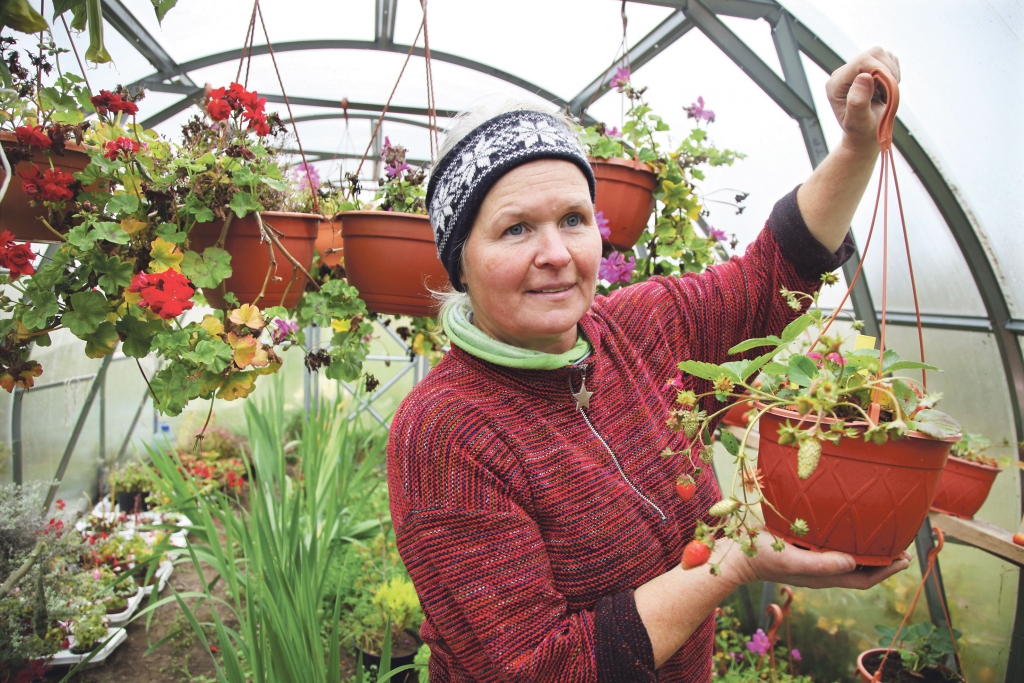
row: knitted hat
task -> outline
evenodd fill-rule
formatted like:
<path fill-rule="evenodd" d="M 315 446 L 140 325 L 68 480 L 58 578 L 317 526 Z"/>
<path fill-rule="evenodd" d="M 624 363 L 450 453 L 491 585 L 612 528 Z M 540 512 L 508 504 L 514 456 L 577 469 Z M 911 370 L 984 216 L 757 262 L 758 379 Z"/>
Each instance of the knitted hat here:
<path fill-rule="evenodd" d="M 447 270 L 451 284 L 458 291 L 465 291 L 464 285 L 460 282 L 459 263 L 462 251 L 481 204 L 492 186 L 504 175 L 517 166 L 539 159 L 562 159 L 576 164 L 587 178 L 592 202 L 596 192 L 595 178 L 584 151 L 576 136 L 552 115 L 539 111 L 519 110 L 497 116 L 475 128 L 452 148 L 432 170 L 426 200 L 439 257 Z"/>

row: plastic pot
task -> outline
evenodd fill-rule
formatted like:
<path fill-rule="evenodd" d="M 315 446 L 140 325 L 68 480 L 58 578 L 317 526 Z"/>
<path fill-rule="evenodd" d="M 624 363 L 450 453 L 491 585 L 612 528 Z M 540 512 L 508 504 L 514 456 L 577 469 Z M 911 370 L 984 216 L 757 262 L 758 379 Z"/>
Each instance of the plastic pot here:
<path fill-rule="evenodd" d="M 338 216 L 330 218 L 322 218 L 320 221 L 318 234 L 315 244 L 315 248 L 320 257 L 321 264 L 333 268 L 342 263 L 344 254 L 343 240 L 341 232 L 341 220 Z"/>
<path fill-rule="evenodd" d="M 129 492 L 117 491 L 116 496 L 117 504 L 121 511 L 130 514 L 137 511 L 148 511 L 150 507 L 146 500 L 149 496 L 151 492 Z"/>
<path fill-rule="evenodd" d="M 345 265 L 348 282 L 359 290 L 361 297 L 371 312 L 415 316 L 437 315 L 437 309 L 429 290 L 442 290 L 448 283 L 448 274 L 438 258 L 431 225 L 427 216 L 407 213 L 379 211 L 353 211 L 340 213 L 345 252 Z"/>
<path fill-rule="evenodd" d="M 883 677 L 880 677 L 882 683 L 893 683 L 898 680 L 908 681 L 917 681 L 921 683 L 962 683 L 963 678 L 945 667 L 925 667 L 918 676 L 903 670 L 901 659 L 897 652 L 892 651 L 887 659 Z M 877 669 L 877 663 L 872 662 L 873 667 L 869 672 L 866 660 L 875 655 L 882 655 L 886 652 L 886 648 L 876 648 L 861 653 L 858 657 L 856 666 L 859 677 L 862 683 L 871 683 L 872 678 Z M 899 668 L 890 669 L 890 662 Z M 892 675 L 894 671 L 899 671 L 902 675 Z"/>
<path fill-rule="evenodd" d="M 776 536 L 796 546 L 814 550 L 834 550 L 850 554 L 862 565 L 885 566 L 901 556 L 914 539 L 931 507 L 951 447 L 960 437 L 936 440 L 915 431 L 880 445 L 865 441 L 858 436 L 843 438 L 838 446 L 824 441 L 821 459 L 815 472 L 806 481 L 797 477 L 797 447 L 778 444 L 778 429 L 788 420 L 796 425 L 802 417 L 794 411 L 774 408 L 760 418 L 759 467 L 764 476 L 764 496 L 768 504 L 762 506 L 766 527 Z M 796 536 L 790 530 L 790 522 L 798 518 L 806 520 L 809 530 L 804 536 Z M 846 421 L 848 427 L 866 429 L 866 423 Z M 826 428 L 836 420 L 824 418 L 821 425 Z"/>
<path fill-rule="evenodd" d="M 296 305 L 305 288 L 307 280 L 301 273 L 291 282 L 296 269 L 279 249 L 262 240 L 255 214 L 248 214 L 242 219 L 234 218 L 230 225 L 224 247 L 231 255 L 232 276 L 226 279 L 222 286 L 203 291 L 208 303 L 215 308 L 225 308 L 224 291 L 233 292 L 241 303 L 254 303 L 260 293 L 270 265 L 270 247 L 275 251 L 276 269 L 267 285 L 265 295 L 258 303 L 261 308 L 279 305 L 291 308 Z M 315 244 L 323 217 L 315 214 L 268 211 L 262 213 L 263 223 L 285 235 L 278 237 L 282 245 L 308 272 L 313 260 Z M 190 248 L 199 252 L 216 244 L 223 226 L 223 221 L 195 224 L 190 233 Z"/>
<path fill-rule="evenodd" d="M 414 648 L 411 653 L 396 656 L 393 651 L 390 666 L 392 670 L 405 665 L 413 664 L 421 641 L 413 631 L 407 629 L 404 633 Z M 362 655 L 362 664 L 364 671 L 369 672 L 374 668 L 379 671 L 381 660 L 381 655 L 370 653 L 356 646 L 356 656 Z M 418 671 L 414 669 L 409 669 L 388 680 L 396 683 L 418 683 Z"/>
<path fill-rule="evenodd" d="M 651 167 L 638 161 L 618 158 L 600 159 L 591 158 L 590 162 L 596 179 L 596 196 L 595 211 L 602 211 L 609 224 L 611 234 L 607 241 L 617 249 L 628 250 L 634 246 L 646 228 L 655 204 L 653 193 L 657 185 L 657 177 Z"/>
<path fill-rule="evenodd" d="M 726 412 L 722 418 L 722 423 L 726 425 L 746 428 L 749 424 L 749 419 L 748 415 L 754 406 L 750 401 L 740 398 Z"/>
<path fill-rule="evenodd" d="M 16 240 L 22 241 L 55 243 L 61 241 L 43 225 L 40 219 L 47 217 L 47 211 L 40 201 L 35 207 L 30 205 L 31 198 L 23 192 L 20 171 L 29 171 L 33 162 L 42 171 L 49 168 L 51 159 L 55 169 L 70 173 L 80 172 L 87 166 L 90 160 L 83 147 L 73 143 L 66 143 L 64 157 L 55 155 L 49 156 L 37 150 L 30 161 L 22 162 L 12 166 L 12 177 L 6 194 L 0 206 L 0 231 L 6 230 L 11 232 Z M 12 132 L 1 132 L 0 139 L 8 149 L 16 139 Z"/>
<path fill-rule="evenodd" d="M 939 487 L 932 505 L 933 510 L 970 520 L 981 507 L 987 498 L 996 477 L 1001 471 L 999 467 L 970 461 L 951 455 L 947 462 L 940 481 Z"/>
<path fill-rule="evenodd" d="M 860 676 L 862 683 L 870 683 L 873 675 L 874 671 L 869 673 L 865 667 L 864 662 L 865 658 L 876 653 L 883 653 L 886 651 L 883 647 L 862 652 L 858 657 L 856 665 L 858 675 Z M 892 657 L 896 654 L 894 653 L 889 655 Z"/>

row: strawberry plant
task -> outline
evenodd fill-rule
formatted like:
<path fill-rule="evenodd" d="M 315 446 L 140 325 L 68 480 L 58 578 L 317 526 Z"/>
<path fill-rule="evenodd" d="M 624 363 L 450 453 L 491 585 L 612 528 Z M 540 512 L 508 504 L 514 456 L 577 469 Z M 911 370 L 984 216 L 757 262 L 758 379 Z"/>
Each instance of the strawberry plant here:
<path fill-rule="evenodd" d="M 733 346 L 727 353 L 738 359 L 719 364 L 690 360 L 679 363 L 681 372 L 710 384 L 708 391 L 679 390 L 669 421 L 670 428 L 683 432 L 690 442 L 683 450 L 692 457 L 705 457 L 711 441 L 711 428 L 735 401 L 757 409 L 741 440 L 724 430 L 720 440 L 737 465 L 732 495 L 707 510 L 714 523 L 698 526 L 697 539 L 712 539 L 722 534 L 736 541 L 749 556 L 757 555 L 757 536 L 763 523 L 757 505 L 772 506 L 763 494 L 760 470 L 745 448 L 757 418 L 774 409 L 787 409 L 799 414 L 799 419 L 787 420 L 779 431 L 779 444 L 797 447 L 797 475 L 805 480 L 815 472 L 822 454 L 822 444 L 860 438 L 878 444 L 903 437 L 913 431 L 934 439 L 946 439 L 961 433 L 960 426 L 950 417 L 934 408 L 942 395 L 926 392 L 920 382 L 893 374 L 902 370 L 938 370 L 924 363 L 904 359 L 890 348 L 881 353 L 873 348 L 852 348 L 840 335 L 827 335 L 828 320 L 817 306 L 819 292 L 805 294 L 783 290 L 781 294 L 795 311 L 814 303 L 814 308 L 796 318 L 778 336 L 750 339 Z M 805 519 L 788 519 L 792 535 L 801 537 L 809 531 Z M 837 276 L 828 273 L 821 278 L 825 284 L 835 284 Z M 777 539 L 772 548 L 781 552 L 784 543 Z M 812 343 L 806 333 L 815 330 Z"/>
<path fill-rule="evenodd" d="M 923 669 L 934 668 L 943 673 L 948 680 L 962 680 L 945 666 L 945 662 L 956 653 L 954 638 L 958 640 L 962 634 L 958 629 L 952 629 L 952 638 L 948 629 L 941 629 L 929 622 L 921 622 L 907 626 L 897 636 L 897 629 L 882 625 L 874 627 L 881 637 L 879 643 L 883 647 L 894 646 L 894 652 L 898 655 L 903 668 L 920 679 Z"/>

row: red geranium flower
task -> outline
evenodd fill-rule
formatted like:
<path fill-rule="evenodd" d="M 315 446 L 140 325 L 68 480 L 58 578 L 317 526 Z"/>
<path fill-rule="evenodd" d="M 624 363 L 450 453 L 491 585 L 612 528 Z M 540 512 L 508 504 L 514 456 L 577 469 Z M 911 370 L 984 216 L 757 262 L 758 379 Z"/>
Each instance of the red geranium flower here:
<path fill-rule="evenodd" d="M 28 244 L 11 244 L 0 249 L 0 266 L 7 267 L 13 280 L 22 275 L 31 275 L 35 273 L 33 262 L 36 256 Z"/>
<path fill-rule="evenodd" d="M 148 307 L 164 319 L 169 319 L 177 317 L 185 310 L 191 309 L 195 303 L 191 299 L 195 292 L 187 278 L 173 269 L 155 274 L 139 273 L 134 277 L 127 291 L 140 294 L 142 299 L 140 306 Z"/>
<path fill-rule="evenodd" d="M 21 126 L 15 128 L 15 133 L 18 141 L 23 144 L 44 149 L 49 149 L 52 143 L 51 139 L 46 134 L 42 126 Z"/>
<path fill-rule="evenodd" d="M 99 95 L 92 97 L 90 100 L 99 114 L 124 112 L 128 114 L 133 115 L 137 113 L 138 109 L 137 105 L 132 102 L 124 100 L 121 94 L 115 94 L 108 90 L 101 90 Z"/>
<path fill-rule="evenodd" d="M 248 130 L 254 130 L 258 136 L 267 136 L 270 132 L 270 127 L 268 124 L 266 115 L 260 111 L 250 109 L 246 109 L 242 115 L 244 119 L 248 121 Z"/>
<path fill-rule="evenodd" d="M 38 167 L 33 164 L 30 171 L 19 171 L 19 175 L 23 178 L 22 189 L 25 194 L 32 198 L 47 201 L 64 201 L 72 198 L 74 194 L 68 187 L 76 181 L 71 174 L 55 169 L 48 169 L 41 174 Z"/>
<path fill-rule="evenodd" d="M 66 503 L 61 499 L 57 499 L 55 503 L 55 507 L 56 506 L 58 510 L 64 510 L 66 506 Z"/>
<path fill-rule="evenodd" d="M 211 99 L 207 102 L 207 112 L 211 119 L 215 121 L 222 121 L 227 119 L 233 111 L 232 107 L 223 99 Z"/>
<path fill-rule="evenodd" d="M 103 156 L 112 160 L 116 160 L 121 155 L 125 158 L 129 158 L 137 153 L 140 148 L 139 143 L 127 137 L 120 137 L 105 144 L 105 150 Z"/>

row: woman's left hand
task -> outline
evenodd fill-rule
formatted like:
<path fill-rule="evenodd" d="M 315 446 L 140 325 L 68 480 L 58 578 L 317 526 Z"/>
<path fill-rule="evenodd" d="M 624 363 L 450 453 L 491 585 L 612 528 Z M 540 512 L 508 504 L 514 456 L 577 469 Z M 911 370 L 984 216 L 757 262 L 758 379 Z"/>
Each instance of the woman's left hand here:
<path fill-rule="evenodd" d="M 898 82 L 900 78 L 899 60 L 896 56 L 880 47 L 873 47 L 836 70 L 826 84 L 826 93 L 835 115 L 844 132 L 843 144 L 854 150 L 877 155 L 877 132 L 878 124 L 885 107 L 882 91 L 875 83 L 870 74 L 871 70 L 879 67 L 888 70 Z"/>

